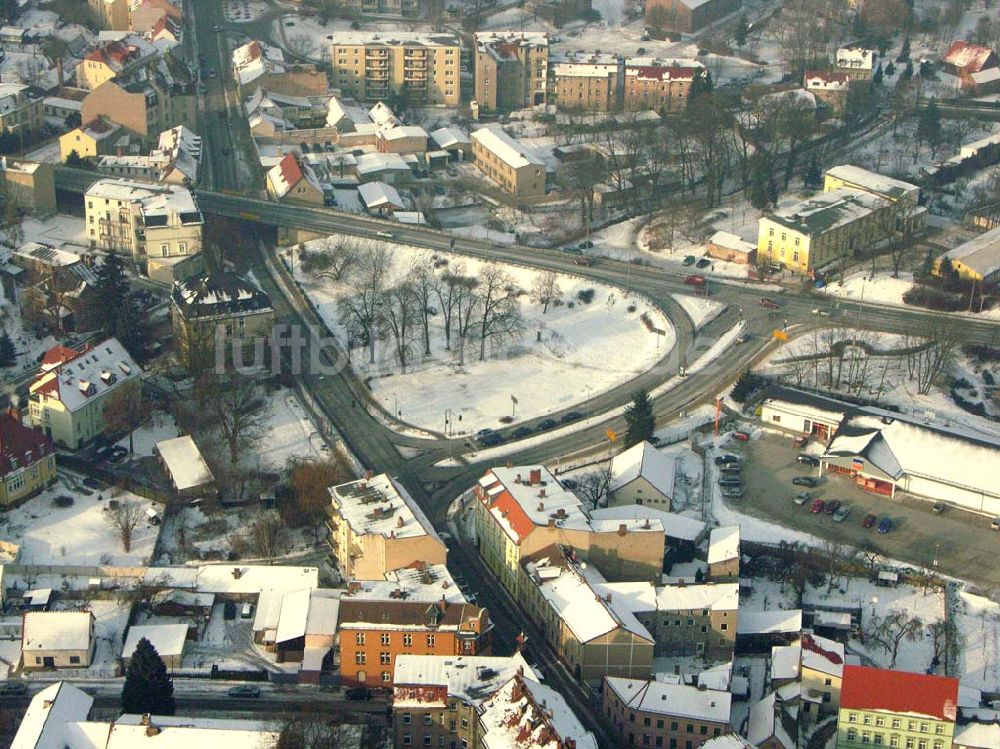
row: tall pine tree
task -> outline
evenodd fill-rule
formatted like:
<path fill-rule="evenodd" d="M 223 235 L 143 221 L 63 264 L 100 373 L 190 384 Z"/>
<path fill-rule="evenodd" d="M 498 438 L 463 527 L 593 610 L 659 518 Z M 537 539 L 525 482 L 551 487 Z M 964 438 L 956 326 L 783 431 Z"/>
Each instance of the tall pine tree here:
<path fill-rule="evenodd" d="M 135 359 L 141 362 L 143 350 L 142 333 L 140 325 L 140 312 L 129 296 L 130 287 L 123 261 L 115 254 L 109 254 L 97 270 L 95 317 L 104 335 L 116 337 Z"/>
<path fill-rule="evenodd" d="M 163 661 L 154 647 L 146 638 L 142 638 L 138 643 L 130 661 L 121 695 L 121 705 L 124 713 L 138 714 L 173 715 L 175 711 L 174 688 Z"/>
<path fill-rule="evenodd" d="M 626 448 L 644 441 L 651 441 L 655 431 L 655 416 L 651 399 L 647 391 L 640 390 L 633 393 L 631 404 L 626 407 L 624 415 L 627 425 L 625 444 Z"/>
<path fill-rule="evenodd" d="M 14 344 L 8 333 L 5 330 L 0 337 L 0 367 L 12 367 L 16 362 L 16 352 Z"/>

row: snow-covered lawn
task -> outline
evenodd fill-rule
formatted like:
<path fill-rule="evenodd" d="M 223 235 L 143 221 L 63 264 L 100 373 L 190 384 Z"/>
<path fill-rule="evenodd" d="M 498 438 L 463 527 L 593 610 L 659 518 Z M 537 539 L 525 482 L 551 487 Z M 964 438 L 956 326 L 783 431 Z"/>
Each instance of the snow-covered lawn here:
<path fill-rule="evenodd" d="M 995 692 L 1000 690 L 1000 605 L 986 598 L 962 591 L 959 595 L 959 607 L 961 611 L 955 615 L 955 623 L 964 640 L 961 667 L 959 675 L 963 685 L 979 688 L 984 691 Z"/>
<path fill-rule="evenodd" d="M 454 340 L 451 351 L 445 351 L 442 314 L 431 317 L 431 356 L 421 358 L 422 344 L 417 340 L 407 373 L 400 372 L 389 335 L 379 346 L 375 366 L 368 363 L 367 349 L 354 348 L 352 365 L 368 380 L 373 394 L 387 411 L 416 426 L 443 431 L 445 414 L 450 409 L 459 433 L 499 426 L 501 417 L 510 416 L 517 399 L 515 420 L 524 420 L 562 410 L 636 377 L 660 360 L 674 344 L 674 331 L 667 318 L 643 297 L 621 298 L 615 289 L 571 276 L 558 276 L 560 304 L 550 304 L 547 314 L 530 296 L 538 274 L 526 268 L 506 266 L 511 281 L 521 292 L 516 304 L 524 321 L 523 332 L 495 349 L 487 343 L 484 360 L 480 360 L 480 340 L 467 341 L 464 364 L 459 363 Z M 308 277 L 296 261 L 294 271 L 327 324 L 342 341 L 346 338 L 337 303 L 348 295 L 352 284 Z M 412 264 L 432 265 L 432 254 L 418 248 L 393 246 L 389 283 L 398 282 Z M 477 260 L 446 258 L 451 273 L 464 265 L 464 275 L 480 278 L 485 265 Z M 666 335 L 651 333 L 640 317 L 645 316 Z M 317 240 L 306 245 L 310 251 L 322 251 L 326 240 Z M 593 300 L 586 304 L 578 295 L 593 289 Z"/>
<path fill-rule="evenodd" d="M 21 545 L 20 562 L 27 564 L 93 565 L 101 564 L 130 565 L 146 563 L 153 549 L 160 527 L 149 525 L 144 514 L 133 532 L 130 551 L 125 552 L 118 536 L 105 520 L 103 511 L 111 498 L 111 491 L 100 492 L 80 489 L 77 476 L 60 471 L 59 481 L 50 488 L 0 516 L 0 538 Z M 154 506 L 152 502 L 127 492 L 114 496 L 119 502 L 130 501 L 137 503 L 142 511 Z M 55 499 L 61 496 L 73 497 L 73 504 L 65 508 L 56 506 Z"/>
<path fill-rule="evenodd" d="M 319 459 L 328 455 L 329 450 L 297 396 L 290 390 L 284 388 L 271 395 L 269 399 L 270 411 L 268 433 L 261 441 L 261 463 L 273 469 L 283 469 L 289 459 Z"/>
<path fill-rule="evenodd" d="M 679 294 L 672 294 L 672 298 L 681 306 L 691 319 L 697 330 L 715 318 L 725 307 L 723 303 L 704 297 Z"/>
<path fill-rule="evenodd" d="M 176 437 L 180 432 L 171 414 L 161 411 L 154 411 L 147 422 L 134 431 L 132 438 L 133 451 L 136 458 L 154 455 L 153 449 L 158 442 Z M 130 440 L 127 435 L 116 444 L 128 449 Z"/>

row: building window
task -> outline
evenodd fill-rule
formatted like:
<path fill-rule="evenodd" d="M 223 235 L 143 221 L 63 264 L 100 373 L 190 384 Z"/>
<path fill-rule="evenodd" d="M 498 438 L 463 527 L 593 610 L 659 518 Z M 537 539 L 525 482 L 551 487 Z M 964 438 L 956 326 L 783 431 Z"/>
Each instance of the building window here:
<path fill-rule="evenodd" d="M 423 717 L 423 724 L 426 726 L 430 726 L 432 723 L 432 718 L 430 714 L 424 714 Z"/>
<path fill-rule="evenodd" d="M 856 741 L 857 736 L 857 732 L 855 728 L 850 728 L 847 733 L 847 739 L 851 742 Z"/>
<path fill-rule="evenodd" d="M 880 716 L 876 716 L 875 725 L 880 727 L 885 725 L 885 720 L 884 716 L 878 715 Z M 828 686 L 830 681 L 831 680 L 826 679 Z"/>
<path fill-rule="evenodd" d="M 890 734 L 889 746 L 893 749 L 899 749 L 900 738 L 898 734 Z"/>
<path fill-rule="evenodd" d="M 935 725 L 935 734 L 939 735 L 943 735 L 945 732 L 945 726 L 939 723 Z"/>
<path fill-rule="evenodd" d="M 870 714 L 867 714 L 863 715 L 862 721 L 864 725 L 871 725 L 872 721 L 872 717 Z"/>
<path fill-rule="evenodd" d="M 412 646 L 412 634 L 406 633 L 403 636 L 403 644 L 406 648 Z"/>
<path fill-rule="evenodd" d="M 360 651 L 355 653 L 355 659 L 356 665 L 366 665 L 366 652 Z"/>
<path fill-rule="evenodd" d="M 411 740 L 411 735 L 408 733 L 403 735 L 402 742 L 404 746 L 408 746 L 411 745 L 412 739 Z"/>
<path fill-rule="evenodd" d="M 384 647 L 390 645 L 390 633 L 381 633 L 381 643 Z"/>
<path fill-rule="evenodd" d="M 380 665 L 389 665 L 391 662 L 391 652 L 380 652 Z"/>
<path fill-rule="evenodd" d="M 925 733 L 929 732 L 929 727 L 928 723 L 924 722 L 920 722 L 920 731 L 921 733 Z"/>
<path fill-rule="evenodd" d="M 427 646 L 430 647 L 434 647 L 436 642 L 436 638 L 435 634 L 427 634 L 426 638 Z"/>
<path fill-rule="evenodd" d="M 410 713 L 402 713 L 402 723 L 405 725 L 410 725 L 412 721 L 412 717 Z"/>
<path fill-rule="evenodd" d="M 70 656 L 69 660 L 71 664 L 79 664 L 80 662 L 80 657 L 78 656 Z"/>
<path fill-rule="evenodd" d="M 357 632 L 355 638 L 357 645 L 365 645 L 365 632 Z"/>
<path fill-rule="evenodd" d="M 873 736 L 873 744 L 882 746 L 883 742 L 883 735 L 880 733 L 875 733 Z"/>
<path fill-rule="evenodd" d="M 893 718 L 891 722 L 891 727 L 894 729 L 899 729 L 901 726 L 901 720 L 898 718 Z"/>

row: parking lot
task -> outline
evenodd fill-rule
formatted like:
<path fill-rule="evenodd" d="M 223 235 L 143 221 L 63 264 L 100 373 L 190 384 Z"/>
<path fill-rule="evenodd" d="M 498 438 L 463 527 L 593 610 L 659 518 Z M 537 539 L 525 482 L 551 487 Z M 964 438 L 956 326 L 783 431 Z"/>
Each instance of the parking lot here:
<path fill-rule="evenodd" d="M 1000 570 L 995 562 L 1000 545 L 1000 533 L 990 529 L 990 519 L 949 506 L 940 516 L 931 512 L 933 502 L 904 495 L 891 498 L 873 494 L 857 488 L 849 476 L 823 473 L 816 489 L 792 485 L 795 476 L 818 476 L 818 469 L 799 464 L 796 459 L 801 451 L 793 446 L 791 437 L 772 434 L 758 435 L 758 439 L 730 446 L 743 457 L 744 497 L 739 500 L 727 500 L 733 507 L 747 514 L 756 514 L 785 526 L 855 546 L 871 542 L 889 558 L 930 568 L 936 555 L 940 572 L 989 585 L 1000 584 Z M 837 499 L 850 506 L 850 513 L 842 523 L 836 523 L 830 515 L 810 513 L 810 502 L 800 507 L 792 500 L 799 491 L 808 491 L 812 497 L 827 500 Z M 887 534 L 879 534 L 875 528 L 862 528 L 862 520 L 869 513 L 892 519 L 892 530 Z"/>

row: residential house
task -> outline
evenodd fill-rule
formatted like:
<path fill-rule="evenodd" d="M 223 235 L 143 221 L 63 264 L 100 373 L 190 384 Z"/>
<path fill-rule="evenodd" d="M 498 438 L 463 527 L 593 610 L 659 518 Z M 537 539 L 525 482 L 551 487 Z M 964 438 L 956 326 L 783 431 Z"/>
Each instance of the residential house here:
<path fill-rule="evenodd" d="M 32 426 L 42 432 L 56 444 L 76 450 L 105 432 L 108 426 L 104 416 L 105 407 L 115 394 L 127 389 L 140 387 L 142 371 L 117 339 L 110 338 L 92 346 L 88 345 L 79 351 L 58 346 L 46 353 L 40 372 L 29 386 L 29 413 Z"/>
<path fill-rule="evenodd" d="M 826 104 L 836 116 L 841 116 L 844 112 L 851 83 L 855 79 L 851 73 L 834 70 L 807 70 L 804 75 L 804 89 Z"/>
<path fill-rule="evenodd" d="M 428 134 L 422 127 L 414 125 L 398 125 L 393 127 L 381 128 L 376 133 L 376 148 L 381 153 L 409 154 L 414 153 L 421 154 L 427 151 Z"/>
<path fill-rule="evenodd" d="M 837 749 L 860 749 L 875 745 L 906 747 L 921 746 L 931 749 L 951 749 L 956 725 L 959 682 L 956 678 L 848 665 L 844 667 L 837 727 Z"/>
<path fill-rule="evenodd" d="M 339 617 L 341 589 L 304 589 L 290 591 L 273 590 L 263 591 L 259 599 L 253 625 L 254 641 L 264 646 L 265 650 L 273 652 L 278 663 L 299 663 L 298 683 L 319 684 L 322 674 L 333 672 L 336 659 L 334 651 Z"/>
<path fill-rule="evenodd" d="M 655 614 L 639 615 L 640 620 L 647 624 L 654 636 L 658 654 L 685 655 L 706 655 L 711 658 L 730 658 L 735 646 L 739 617 L 739 583 L 690 584 L 671 585 L 656 589 Z"/>
<path fill-rule="evenodd" d="M 227 357 L 252 357 L 258 341 L 269 341 L 273 335 L 274 311 L 269 296 L 250 280 L 233 272 L 224 271 L 174 282 L 171 298 L 171 315 L 174 339 L 180 361 L 190 368 L 199 369 L 214 362 L 218 352 L 224 352 Z"/>
<path fill-rule="evenodd" d="M 516 675 L 538 680 L 520 653 L 505 657 L 418 655 L 399 654 L 395 660 L 393 680 L 392 715 L 395 746 L 454 746 L 481 747 L 477 708 Z"/>
<path fill-rule="evenodd" d="M 169 478 L 174 492 L 180 497 L 213 497 L 217 492 L 215 480 L 199 449 L 190 435 L 186 435 L 156 442 L 155 450 L 160 462 Z"/>
<path fill-rule="evenodd" d="M 5 200 L 12 201 L 25 212 L 40 218 L 56 213 L 56 205 L 53 168 L 51 164 L 20 160 L 3 155 L 0 159 L 0 184 L 5 192 Z"/>
<path fill-rule="evenodd" d="M 430 137 L 438 149 L 447 152 L 452 160 L 464 161 L 471 152 L 471 141 L 467 133 L 457 127 L 447 126 L 438 129 L 430 133 Z"/>
<path fill-rule="evenodd" d="M 492 467 L 473 488 L 475 497 L 476 533 L 479 552 L 487 566 L 515 600 L 520 600 L 520 589 L 523 579 L 522 560 L 554 544 L 571 548 L 581 557 L 596 566 L 611 580 L 655 580 L 661 574 L 665 539 L 664 528 L 658 519 L 647 517 L 621 518 L 591 518 L 576 495 L 562 487 L 552 474 L 543 466 Z"/>
<path fill-rule="evenodd" d="M 653 29 L 691 34 L 739 10 L 742 4 L 741 0 L 653 0 L 645 7 L 646 26 Z M 661 8 L 659 20 L 651 14 L 652 8 Z"/>
<path fill-rule="evenodd" d="M 751 744 L 759 749 L 799 749 L 799 725 L 800 685 L 794 682 L 771 692 L 750 707 L 746 732 L 747 738 Z"/>
<path fill-rule="evenodd" d="M 326 74 L 311 64 L 294 64 L 286 61 L 281 49 L 257 40 L 252 40 L 234 49 L 231 56 L 234 77 L 244 98 L 260 88 L 281 94 L 296 96 L 321 95 L 326 93 L 328 86 Z"/>
<path fill-rule="evenodd" d="M 128 133 L 122 126 L 103 117 L 97 117 L 60 136 L 59 141 L 61 160 L 65 162 L 72 152 L 83 159 L 96 159 L 101 156 L 115 153 L 120 147 L 120 143 L 128 141 Z"/>
<path fill-rule="evenodd" d="M 548 92 L 548 72 L 549 40 L 547 32 L 484 31 L 474 33 L 474 84 L 475 108 L 483 112 L 502 113 L 546 103 Z"/>
<path fill-rule="evenodd" d="M 178 30 L 182 22 L 182 11 L 178 0 L 130 0 L 130 28 L 135 33 L 149 37 L 151 41 L 157 41 L 158 36 L 165 31 L 170 32 L 174 42 L 180 42 Z"/>
<path fill-rule="evenodd" d="M 527 148 L 509 136 L 498 126 L 479 128 L 471 134 L 473 156 L 476 166 L 517 201 L 543 196 L 546 191 L 546 171 L 544 162 L 536 156 Z"/>
<path fill-rule="evenodd" d="M 119 76 L 153 63 L 159 55 L 157 48 L 139 36 L 129 35 L 122 38 L 106 42 L 87 53 L 75 69 L 77 88 L 92 91 L 102 84 Z"/>
<path fill-rule="evenodd" d="M 69 734 L 76 726 L 75 721 L 86 720 L 94 701 L 93 697 L 81 689 L 67 682 L 60 681 L 44 687 L 34 694 L 17 731 L 13 738 L 12 748 L 21 749 L 49 749 L 53 747 L 64 747 L 69 745 Z"/>
<path fill-rule="evenodd" d="M 418 17 L 420 10 L 420 5 L 418 0 L 347 0 L 347 6 L 353 11 L 366 17 L 373 16 L 393 17 L 397 19 Z"/>
<path fill-rule="evenodd" d="M 399 194 L 393 186 L 382 182 L 377 181 L 359 185 L 358 190 L 359 196 L 367 212 L 373 215 L 384 216 L 391 216 L 397 211 L 404 210 L 406 206 Z"/>
<path fill-rule="evenodd" d="M 549 88 L 550 98 L 560 110 L 591 112 L 603 112 L 616 111 L 621 108 L 624 69 L 622 57 L 609 53 L 584 55 L 569 51 L 560 53 L 554 53 L 550 56 L 548 65 L 550 80 Z"/>
<path fill-rule="evenodd" d="M 853 165 L 841 165 L 828 169 L 824 175 L 824 193 L 844 188 L 865 192 L 889 202 L 907 201 L 911 206 L 916 206 L 920 200 L 920 188 L 910 183 L 890 177 Z"/>
<path fill-rule="evenodd" d="M 480 745 L 485 748 L 520 746 L 536 749 L 598 749 L 598 744 L 592 733 L 587 731 L 559 691 L 525 676 L 516 675 L 478 706 Z"/>
<path fill-rule="evenodd" d="M 813 634 L 804 634 L 796 644 L 773 647 L 771 653 L 771 678 L 774 689 L 794 681 L 800 684 L 801 719 L 814 723 L 829 715 L 839 712 L 841 690 L 845 660 L 845 652 L 843 643 Z"/>
<path fill-rule="evenodd" d="M 21 666 L 26 671 L 59 668 L 88 668 L 92 660 L 96 643 L 94 636 L 94 615 L 88 611 L 29 611 L 22 614 Z"/>
<path fill-rule="evenodd" d="M 56 478 L 56 464 L 54 448 L 50 440 L 40 433 L 23 425 L 18 413 L 0 413 L 0 507 L 10 507 L 37 493 L 54 482 Z"/>
<path fill-rule="evenodd" d="M 635 504 L 646 505 L 669 512 L 674 491 L 675 469 L 675 459 L 660 452 L 649 441 L 643 441 L 620 453 L 612 459 L 610 467 L 610 479 L 608 487 L 608 506 L 615 506 Z"/>
<path fill-rule="evenodd" d="M 112 177 L 190 186 L 198 182 L 202 146 L 201 138 L 182 124 L 160 133 L 157 147 L 150 151 L 149 155 L 105 155 L 99 159 L 97 166 L 99 172 Z"/>
<path fill-rule="evenodd" d="M 22 130 L 33 131 L 40 131 L 44 125 L 43 103 L 44 93 L 32 86 L 16 83 L 0 83 L 0 131 L 7 130 L 15 134 Z"/>
<path fill-rule="evenodd" d="M 709 239 L 706 255 L 710 257 L 733 263 L 744 265 L 756 265 L 756 252 L 757 248 L 755 244 L 744 240 L 736 234 L 720 230 L 714 233 Z"/>
<path fill-rule="evenodd" d="M 342 683 L 356 685 L 360 684 L 383 688 L 392 688 L 395 658 L 400 655 L 476 656 L 490 654 L 493 626 L 487 610 L 468 603 L 452 603 L 445 600 L 428 602 L 399 599 L 379 600 L 356 600 L 344 595 L 340 601 L 339 641 L 340 645 L 340 671 Z"/>
<path fill-rule="evenodd" d="M 87 0 L 88 5 L 92 11 L 98 28 L 107 30 L 130 31 L 130 8 L 131 0 Z"/>
<path fill-rule="evenodd" d="M 1000 282 L 1000 226 L 970 239 L 947 251 L 935 259 L 934 271 L 940 275 L 942 262 L 946 257 L 960 278 L 992 286 Z"/>
<path fill-rule="evenodd" d="M 577 680 L 596 683 L 604 674 L 636 678 L 649 678 L 653 670 L 654 641 L 651 634 L 635 615 L 622 596 L 594 587 L 606 582 L 593 567 L 577 561 L 572 549 L 552 545 L 526 558 L 522 563 L 522 580 L 519 599 L 522 609 L 537 626 Z M 648 588 L 651 595 L 653 587 L 648 582 L 636 584 Z"/>
<path fill-rule="evenodd" d="M 612 726 L 623 746 L 678 747 L 699 747 L 712 738 L 731 732 L 730 719 L 732 695 L 728 692 L 680 683 L 624 678 L 609 675 L 604 677 L 601 693 L 604 716 Z"/>
<path fill-rule="evenodd" d="M 740 571 L 740 530 L 738 525 L 715 528 L 710 533 L 707 558 L 708 566 L 708 579 L 713 582 L 738 582 Z"/>
<path fill-rule="evenodd" d="M 268 196 L 277 201 L 299 202 L 320 205 L 324 205 L 324 196 L 322 187 L 311 167 L 304 163 L 296 153 L 290 152 L 282 157 L 280 162 L 267 171 L 266 177 Z"/>
<path fill-rule="evenodd" d="M 626 111 L 633 112 L 648 110 L 670 113 L 682 111 L 686 108 L 690 89 L 696 77 L 704 74 L 704 66 L 696 60 L 666 60 L 650 57 L 635 57 L 625 59 L 623 73 L 623 106 Z"/>
<path fill-rule="evenodd" d="M 962 87 L 975 87 L 973 76 L 998 67 L 998 58 L 995 52 L 987 47 L 968 43 L 957 39 L 947 51 L 941 62 L 942 69 L 946 72 L 957 77 Z"/>
<path fill-rule="evenodd" d="M 457 106 L 460 99 L 460 41 L 457 35 L 444 32 L 392 32 L 335 32 L 331 44 L 332 86 L 362 101 L 379 101 L 392 95 L 404 96 L 412 106 Z"/>
<path fill-rule="evenodd" d="M 414 563 L 445 564 L 447 555 L 447 548 L 421 509 L 402 485 L 384 473 L 330 488 L 331 502 L 328 509 L 328 541 L 331 555 L 344 579 L 381 580 L 387 571 L 406 567 Z"/>
<path fill-rule="evenodd" d="M 859 45 L 848 45 L 837 49 L 835 57 L 835 67 L 838 72 L 847 73 L 853 80 L 870 80 L 873 76 L 876 60 L 878 56 L 877 50 Z"/>
<path fill-rule="evenodd" d="M 399 153 L 364 153 L 356 158 L 354 169 L 359 182 L 381 181 L 390 184 L 398 184 L 409 180 L 412 176 L 412 171 L 410 166 L 404 158 Z"/>
<path fill-rule="evenodd" d="M 127 670 L 140 640 L 145 639 L 153 646 L 166 666 L 170 670 L 181 668 L 184 648 L 188 633 L 188 625 L 184 623 L 167 624 L 130 625 L 121 652 L 123 668 Z"/>

